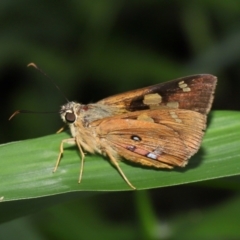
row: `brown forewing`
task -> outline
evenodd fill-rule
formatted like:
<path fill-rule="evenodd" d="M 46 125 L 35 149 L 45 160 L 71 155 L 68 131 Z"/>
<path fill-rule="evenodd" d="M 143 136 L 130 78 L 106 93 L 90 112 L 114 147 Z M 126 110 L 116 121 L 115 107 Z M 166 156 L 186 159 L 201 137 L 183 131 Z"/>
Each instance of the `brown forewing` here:
<path fill-rule="evenodd" d="M 141 110 L 151 109 L 151 104 L 145 104 L 144 99 L 146 95 L 151 94 L 157 93 L 161 97 L 161 101 L 158 105 L 158 108 L 170 107 L 171 103 L 175 104 L 175 108 L 182 109 L 186 109 L 198 112 L 203 114 L 207 114 L 211 107 L 213 99 L 213 94 L 215 90 L 217 79 L 215 76 L 208 74 L 200 74 L 181 78 L 167 82 L 162 83 L 144 88 L 131 91 L 109 97 L 102 100 L 97 103 L 108 105 L 113 105 L 121 109 L 123 113 L 125 109 L 126 110 L 131 112 Z M 183 82 L 186 84 L 190 91 L 183 91 L 183 89 L 179 87 L 179 83 Z"/>

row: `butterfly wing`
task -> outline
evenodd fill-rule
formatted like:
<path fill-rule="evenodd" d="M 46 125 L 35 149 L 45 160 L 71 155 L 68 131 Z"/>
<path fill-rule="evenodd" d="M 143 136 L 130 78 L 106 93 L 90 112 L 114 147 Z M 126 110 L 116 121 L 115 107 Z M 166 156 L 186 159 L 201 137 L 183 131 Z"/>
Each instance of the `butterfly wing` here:
<path fill-rule="evenodd" d="M 98 103 L 122 109 L 118 112 L 132 112 L 140 110 L 155 109 L 171 108 L 178 109 L 186 109 L 198 112 L 203 114 L 207 114 L 211 107 L 213 99 L 213 95 L 216 85 L 217 79 L 215 76 L 208 74 L 201 74 L 199 75 L 195 75 L 182 78 L 139 89 L 112 96 L 104 99 L 98 102 Z"/>
<path fill-rule="evenodd" d="M 100 139 L 101 148 L 106 150 L 107 153 L 117 157 L 120 156 L 128 160 L 145 165 L 160 168 L 171 168 L 174 166 L 185 166 L 189 158 L 199 149 L 204 130 L 206 126 L 206 116 L 197 112 L 186 110 L 177 109 L 173 110 L 161 109 L 163 110 L 146 110 L 133 112 L 98 120 L 92 123 L 90 127 L 95 127 L 96 133 Z"/>

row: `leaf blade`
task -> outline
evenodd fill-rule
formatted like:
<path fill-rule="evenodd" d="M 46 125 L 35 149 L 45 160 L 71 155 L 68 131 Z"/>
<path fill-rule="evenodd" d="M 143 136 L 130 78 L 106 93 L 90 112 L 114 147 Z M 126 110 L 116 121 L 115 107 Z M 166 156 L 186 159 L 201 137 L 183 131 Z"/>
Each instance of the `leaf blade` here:
<path fill-rule="evenodd" d="M 77 183 L 80 165 L 80 157 L 76 147 L 65 147 L 64 156 L 56 173 L 52 173 L 53 168 L 58 154 L 59 145 L 62 139 L 70 137 L 65 133 L 61 133 L 35 139 L 28 140 L 0 145 L 1 160 L 0 163 L 1 174 L 0 197 L 4 197 L 4 200 L 9 200 L 31 198 L 43 196 L 53 195 L 61 193 L 79 191 L 117 191 L 130 190 L 128 186 L 114 168 L 110 164 L 108 160 L 96 155 L 87 155 L 85 161 L 83 177 L 81 184 Z M 173 170 L 159 170 L 131 164 L 126 161 L 119 164 L 130 181 L 139 189 L 144 189 L 168 186 L 212 179 L 229 176 L 233 176 L 240 173 L 240 165 L 238 161 L 240 157 L 240 140 L 239 136 L 240 128 L 240 112 L 217 111 L 213 112 L 211 121 L 200 150 L 189 162 L 186 168 L 176 168 Z"/>

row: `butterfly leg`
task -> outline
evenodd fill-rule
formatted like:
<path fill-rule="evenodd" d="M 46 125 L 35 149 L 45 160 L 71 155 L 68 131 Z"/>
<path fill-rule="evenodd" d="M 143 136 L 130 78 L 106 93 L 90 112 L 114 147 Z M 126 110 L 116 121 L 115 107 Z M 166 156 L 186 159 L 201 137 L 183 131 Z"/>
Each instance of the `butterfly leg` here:
<path fill-rule="evenodd" d="M 68 138 L 70 139 L 65 139 L 61 141 L 60 147 L 60 151 L 58 156 L 56 164 L 53 170 L 53 173 L 56 172 L 57 169 L 60 163 L 60 161 L 64 151 L 63 146 L 64 143 L 75 144 L 76 144 L 75 138 Z"/>
<path fill-rule="evenodd" d="M 57 134 L 62 132 L 63 130 L 64 132 L 64 127 L 62 127 L 56 132 Z"/>
<path fill-rule="evenodd" d="M 77 143 L 79 149 L 81 154 L 81 162 L 79 178 L 78 183 L 80 183 L 81 182 L 83 170 L 84 162 L 85 155 L 79 142 L 76 142 L 75 138 L 68 138 L 70 139 L 66 139 L 62 140 L 62 141 L 60 145 L 60 150 L 56 164 L 53 170 L 53 172 L 57 172 L 56 171 L 60 163 L 60 161 L 64 151 L 63 147 L 64 143 L 72 144 L 76 144 Z"/>
<path fill-rule="evenodd" d="M 81 144 L 77 141 L 76 141 L 81 154 L 81 162 L 80 171 L 78 183 L 80 183 L 82 178 L 83 169 L 84 165 L 84 161 L 85 155 L 82 149 Z"/>
<path fill-rule="evenodd" d="M 116 158 L 112 155 L 110 151 L 106 150 L 105 151 L 106 153 L 110 159 L 112 164 L 116 167 L 119 172 L 128 185 L 134 190 L 136 190 L 136 188 L 132 185 L 123 172 L 120 167 Z"/>

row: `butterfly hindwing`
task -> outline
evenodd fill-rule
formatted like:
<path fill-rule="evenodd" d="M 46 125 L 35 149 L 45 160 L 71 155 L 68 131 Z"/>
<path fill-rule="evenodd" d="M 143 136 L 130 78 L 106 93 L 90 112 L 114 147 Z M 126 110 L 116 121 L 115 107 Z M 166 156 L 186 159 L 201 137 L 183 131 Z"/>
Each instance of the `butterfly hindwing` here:
<path fill-rule="evenodd" d="M 199 148 L 205 127 L 206 123 L 206 117 L 199 113 L 187 110 L 178 109 L 174 110 L 161 109 L 163 110 L 151 110 L 139 111 L 103 119 L 95 122 L 92 126 L 96 125 L 96 132 L 107 146 L 116 151 L 118 155 L 128 160 L 150 166 L 159 167 L 171 168 L 174 166 L 185 166 L 188 160 Z"/>

